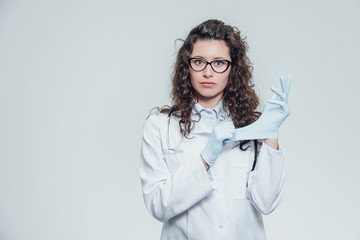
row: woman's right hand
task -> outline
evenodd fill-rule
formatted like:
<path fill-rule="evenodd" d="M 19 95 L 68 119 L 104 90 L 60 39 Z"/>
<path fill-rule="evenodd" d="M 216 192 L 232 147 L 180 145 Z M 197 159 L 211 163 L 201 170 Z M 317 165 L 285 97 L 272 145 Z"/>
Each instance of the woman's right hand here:
<path fill-rule="evenodd" d="M 235 137 L 235 128 L 232 122 L 221 122 L 220 124 L 215 126 L 213 130 L 210 138 L 206 146 L 202 152 L 201 151 L 201 155 L 206 163 L 209 165 L 207 166 L 212 166 L 222 150 L 223 146 L 229 141 Z"/>

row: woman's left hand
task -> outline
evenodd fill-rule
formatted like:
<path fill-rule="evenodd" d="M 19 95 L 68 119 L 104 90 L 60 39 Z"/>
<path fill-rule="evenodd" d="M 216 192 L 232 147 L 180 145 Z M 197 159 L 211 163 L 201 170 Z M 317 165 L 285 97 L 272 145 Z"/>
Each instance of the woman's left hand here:
<path fill-rule="evenodd" d="M 288 105 L 288 97 L 290 89 L 291 83 L 291 76 L 288 76 L 285 80 L 281 75 L 280 80 L 282 88 L 282 91 L 279 90 L 273 87 L 270 89 L 275 93 L 272 97 L 268 102 L 265 107 L 263 112 L 257 121 L 245 127 L 236 129 L 236 136 L 234 140 L 244 140 L 257 139 L 278 138 L 280 126 L 289 115 L 290 113 Z"/>

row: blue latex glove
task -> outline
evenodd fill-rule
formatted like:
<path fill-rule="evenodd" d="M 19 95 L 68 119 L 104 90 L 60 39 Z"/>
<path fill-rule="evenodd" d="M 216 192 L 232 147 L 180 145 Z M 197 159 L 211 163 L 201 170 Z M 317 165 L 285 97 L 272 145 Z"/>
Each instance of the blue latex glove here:
<path fill-rule="evenodd" d="M 278 138 L 279 127 L 288 116 L 289 116 L 290 112 L 288 106 L 288 97 L 291 84 L 291 77 L 290 75 L 285 80 L 282 75 L 280 78 L 282 88 L 282 92 L 272 86 L 271 90 L 275 93 L 272 97 L 268 102 L 265 107 L 263 112 L 257 121 L 245 127 L 236 129 L 236 136 L 233 140 L 246 140 L 257 139 Z"/>
<path fill-rule="evenodd" d="M 215 126 L 208 142 L 201 154 L 206 163 L 210 166 L 212 166 L 222 150 L 223 146 L 233 138 L 235 137 L 235 128 L 232 122 L 221 122 L 220 124 Z"/>

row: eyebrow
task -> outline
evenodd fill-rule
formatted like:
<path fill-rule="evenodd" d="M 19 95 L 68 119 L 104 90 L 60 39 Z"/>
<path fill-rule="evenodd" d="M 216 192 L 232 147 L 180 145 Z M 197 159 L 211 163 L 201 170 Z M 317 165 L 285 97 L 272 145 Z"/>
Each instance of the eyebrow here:
<path fill-rule="evenodd" d="M 228 60 L 226 58 L 222 57 L 217 57 L 213 58 L 213 60 Z M 195 58 L 206 59 L 204 57 L 200 56 L 194 56 L 191 58 Z"/>

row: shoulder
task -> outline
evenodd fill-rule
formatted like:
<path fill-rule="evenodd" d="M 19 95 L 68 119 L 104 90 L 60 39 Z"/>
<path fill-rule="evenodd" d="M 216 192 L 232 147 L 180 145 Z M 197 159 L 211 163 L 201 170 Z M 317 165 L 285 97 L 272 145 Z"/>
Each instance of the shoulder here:
<path fill-rule="evenodd" d="M 143 126 L 143 140 L 147 142 L 152 142 L 156 139 L 160 140 L 164 134 L 164 132 L 166 128 L 166 120 L 167 116 L 166 114 L 156 113 L 151 113 L 145 121 L 144 125 Z"/>
<path fill-rule="evenodd" d="M 153 127 L 160 127 L 164 124 L 166 124 L 168 118 L 167 114 L 156 112 L 158 113 L 151 113 L 146 120 L 144 124 L 144 128 Z"/>

